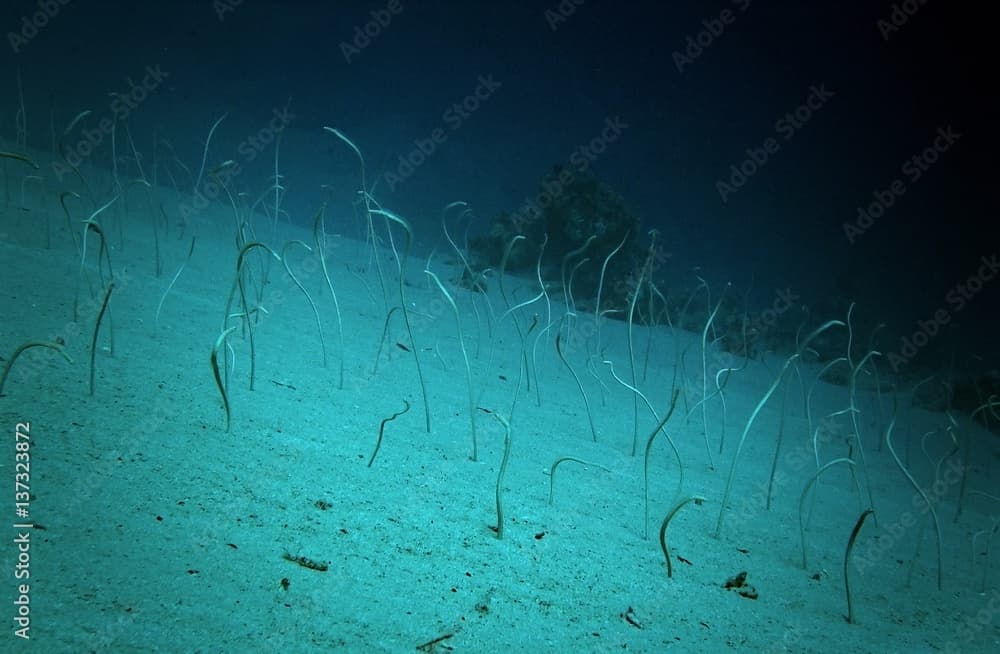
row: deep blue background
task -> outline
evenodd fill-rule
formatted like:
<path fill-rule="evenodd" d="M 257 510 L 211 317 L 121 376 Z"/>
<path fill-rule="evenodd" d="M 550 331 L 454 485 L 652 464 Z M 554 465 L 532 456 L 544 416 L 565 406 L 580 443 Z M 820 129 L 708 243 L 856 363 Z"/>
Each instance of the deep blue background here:
<path fill-rule="evenodd" d="M 235 156 L 236 147 L 291 97 L 294 119 L 282 145 L 282 169 L 289 186 L 286 206 L 298 222 L 306 223 L 323 199 L 318 185 L 357 174 L 352 156 L 321 127 L 331 125 L 349 134 L 367 154 L 370 179 L 396 168 L 399 158 L 445 123 L 444 111 L 473 91 L 480 76 L 491 76 L 502 85 L 393 193 L 383 181 L 375 193 L 385 205 L 413 220 L 424 248 L 438 241 L 440 207 L 458 198 L 472 204 L 483 228 L 499 211 L 515 209 L 534 192 L 539 177 L 597 135 L 608 117 L 619 116 L 629 127 L 595 163 L 594 170 L 623 196 L 647 226 L 660 228 L 672 257 L 662 274 L 673 287 L 690 286 L 695 265 L 717 285 L 729 280 L 744 289 L 753 273 L 758 307 L 769 305 L 776 289 L 791 288 L 820 311 L 858 299 L 860 321 L 884 320 L 895 337 L 915 330 L 914 322 L 945 306 L 947 290 L 977 270 L 979 257 L 997 252 L 996 102 L 989 90 L 995 75 L 986 19 L 973 10 L 934 0 L 922 4 L 900 29 L 883 40 L 877 22 L 893 13 L 891 2 L 815 3 L 716 2 L 582 2 L 553 32 L 544 13 L 559 3 L 401 2 L 403 10 L 348 64 L 341 46 L 387 2 L 269 2 L 246 0 L 220 21 L 212 2 L 128 3 L 71 0 L 17 56 L 4 44 L 0 58 L 2 89 L 12 89 L 16 69 L 23 75 L 32 144 L 47 144 L 50 97 L 60 126 L 85 107 L 107 114 L 109 92 L 127 90 L 126 77 L 140 78 L 145 65 L 160 65 L 170 77 L 130 119 L 140 150 L 149 151 L 154 129 L 171 140 L 187 164 L 196 169 L 207 130 L 221 113 L 230 112 L 213 141 L 209 165 Z M 852 246 L 843 235 L 843 224 L 900 174 L 902 163 L 931 143 L 938 129 L 951 125 L 963 138 Z M 723 204 L 714 186 L 754 148 L 775 135 L 775 122 L 806 99 L 813 85 L 823 85 L 834 94 L 741 189 Z M 994 347 L 998 279 L 955 317 L 962 329 L 963 356 Z M 734 21 L 681 73 L 672 57 L 726 8 L 735 14 Z M 19 31 L 21 17 L 37 10 L 38 3 L 16 0 L 0 13 L 4 32 Z M 272 164 L 270 149 L 240 179 L 250 190 L 264 189 Z M 3 103 L 0 130 L 9 141 L 13 135 L 13 96 Z"/>

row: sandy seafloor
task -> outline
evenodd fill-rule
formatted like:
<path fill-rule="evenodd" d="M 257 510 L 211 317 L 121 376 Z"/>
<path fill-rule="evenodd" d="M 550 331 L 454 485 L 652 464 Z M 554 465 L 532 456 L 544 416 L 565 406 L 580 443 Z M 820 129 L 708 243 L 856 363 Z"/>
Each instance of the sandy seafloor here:
<path fill-rule="evenodd" d="M 411 341 L 397 311 L 374 370 L 387 311 L 368 245 L 356 239 L 354 219 L 329 214 L 327 258 L 344 321 L 342 350 L 331 296 L 315 260 L 300 246 L 288 250 L 289 263 L 318 306 L 326 339 L 326 368 L 311 307 L 274 260 L 255 329 L 256 383 L 249 391 L 250 341 L 238 328 L 227 341 L 232 425 L 230 433 L 208 359 L 221 327 L 236 261 L 231 210 L 214 204 L 181 239 L 174 219 L 159 229 L 162 273 L 155 275 L 153 216 L 138 199 L 102 214 L 116 281 L 95 353 L 94 394 L 89 393 L 91 338 L 103 291 L 96 235 L 90 232 L 85 265 L 55 196 L 29 184 L 23 207 L 11 163 L 12 189 L 0 214 L 0 354 L 7 358 L 25 340 L 64 338 L 71 364 L 41 347 L 27 351 L 13 368 L 0 402 L 4 441 L 0 470 L 6 490 L 2 651 L 119 652 L 343 651 L 348 652 L 997 652 L 1000 570 L 987 549 L 1000 504 L 981 494 L 997 493 L 996 439 L 959 413 L 955 419 L 974 440 L 963 515 L 955 521 L 959 488 L 946 415 L 918 409 L 903 386 L 893 440 L 934 503 L 940 520 L 943 588 L 938 590 L 935 532 L 921 500 L 879 441 L 893 405 L 889 394 L 876 395 L 868 373 L 860 375 L 857 409 L 877 513 L 859 532 L 850 572 L 856 623 L 846 622 L 843 549 L 868 496 L 859 496 L 848 466 L 835 464 L 817 484 L 807 536 L 808 564 L 803 569 L 798 517 L 800 494 L 816 468 L 797 375 L 790 374 L 782 451 L 770 510 L 763 504 L 781 413 L 781 389 L 764 408 L 744 442 L 720 536 L 714 534 L 739 435 L 785 359 L 766 352 L 731 377 L 724 394 L 705 404 L 715 470 L 709 464 L 703 432 L 701 333 L 635 326 L 637 366 L 651 353 L 639 385 L 661 417 L 669 404 L 678 348 L 685 352 L 684 395 L 667 427 L 684 463 L 683 489 L 673 455 L 661 434 L 650 456 L 648 536 L 643 535 L 643 446 L 656 421 L 641 402 L 635 430 L 633 397 L 578 338 L 562 344 L 592 404 L 595 443 L 577 384 L 556 355 L 551 329 L 540 342 L 531 390 L 521 387 L 512 417 L 521 343 L 493 277 L 488 301 L 452 283 L 462 269 L 442 248 L 430 263 L 458 301 L 478 406 L 511 418 L 511 455 L 503 484 L 504 538 L 496 536 L 495 489 L 505 430 L 493 416 L 477 408 L 478 461 L 473 463 L 466 377 L 453 314 L 425 275 L 423 255 L 407 261 L 404 290 L 414 329 Z M 30 641 L 15 637 L 17 547 L 14 510 L 15 426 L 30 422 Z M 631 379 L 624 322 L 604 320 L 601 343 L 620 376 Z M 848 456 L 849 419 L 844 415 L 822 423 L 821 461 Z M 846 387 L 819 382 L 811 398 L 813 422 L 849 406 Z M 258 238 L 278 250 L 291 239 L 312 243 L 312 233 L 258 217 Z M 675 573 L 668 579 L 658 537 L 660 522 L 679 497 L 705 496 L 678 512 L 668 531 Z M 389 249 L 378 249 L 389 306 L 399 305 L 396 262 Z M 536 280 L 509 276 L 505 286 L 518 303 L 539 292 Z M 416 347 L 425 379 L 432 428 L 428 434 L 413 354 L 399 346 Z M 743 362 L 710 346 L 705 356 L 712 380 L 718 368 Z M 757 594 L 754 600 L 722 586 L 742 570 Z M 406 399 L 412 410 L 385 425 L 383 446 L 368 468 L 381 421 L 401 409 Z M 195 232 L 195 253 L 154 317 L 167 285 L 185 258 Z M 597 465 L 561 464 L 549 505 L 550 465 L 564 455 Z M 822 365 L 806 357 L 799 368 L 808 388 Z M 595 317 L 580 311 L 572 328 L 588 335 Z M 523 329 L 543 307 L 539 302 L 517 314 Z M 172 190 L 158 190 L 169 216 L 179 199 Z M 284 555 L 321 562 L 327 570 L 304 568 Z M 78 321 L 73 319 L 74 296 L 82 278 Z M 557 293 L 551 309 L 556 318 L 565 310 Z M 73 215 L 77 241 L 86 216 Z"/>

